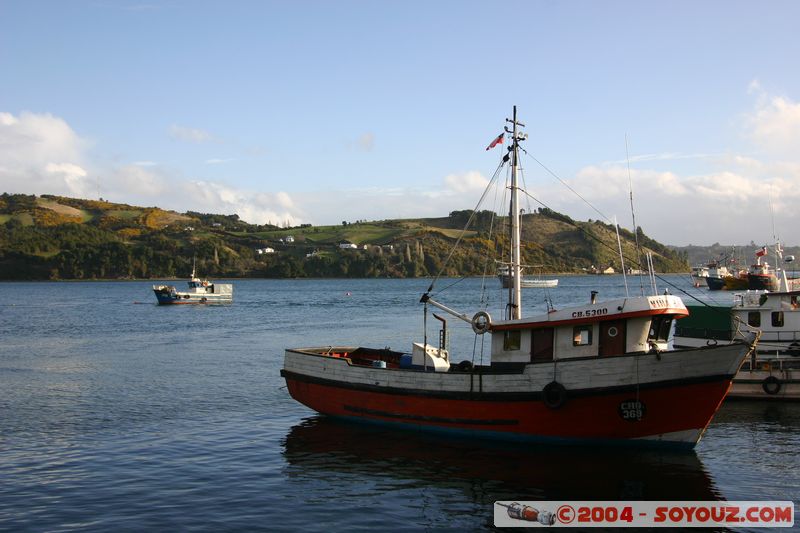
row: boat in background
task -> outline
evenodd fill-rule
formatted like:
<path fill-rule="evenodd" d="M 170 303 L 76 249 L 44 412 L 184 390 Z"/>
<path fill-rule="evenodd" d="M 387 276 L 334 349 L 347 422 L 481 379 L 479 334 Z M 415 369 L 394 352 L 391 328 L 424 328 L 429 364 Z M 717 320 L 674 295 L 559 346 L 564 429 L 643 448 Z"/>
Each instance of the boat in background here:
<path fill-rule="evenodd" d="M 708 264 L 708 275 L 705 280 L 709 290 L 720 290 L 724 288 L 725 284 L 725 278 L 731 274 L 725 265 L 721 265 L 719 261 Z"/>
<path fill-rule="evenodd" d="M 723 278 L 724 290 L 732 291 L 739 290 L 744 290 L 748 289 L 748 285 L 747 270 L 739 270 L 735 275 L 731 274 Z"/>
<path fill-rule="evenodd" d="M 196 272 L 194 264 L 187 291 L 178 291 L 176 287 L 171 285 L 153 285 L 153 289 L 159 305 L 186 304 L 230 304 L 233 300 L 233 285 L 216 283 L 210 282 L 206 279 L 197 278 Z"/>
<path fill-rule="evenodd" d="M 507 119 L 510 147 L 497 172 L 511 159 L 510 185 L 511 255 L 509 263 L 513 282 L 502 320 L 494 320 L 485 309 L 469 316 L 433 299 L 434 281 L 422 297 L 425 329 L 422 342 L 411 342 L 411 353 L 352 345 L 286 348 L 282 373 L 290 396 L 319 413 L 344 419 L 476 437 L 567 444 L 652 445 L 689 449 L 695 446 L 719 408 L 744 357 L 755 347 L 756 339 L 733 340 L 730 344 L 679 350 L 669 349 L 669 336 L 674 320 L 689 314 L 680 297 L 670 295 L 636 296 L 598 302 L 596 290 L 585 305 L 546 312 L 529 318 L 522 318 L 518 169 L 519 143 L 525 139 L 514 108 L 513 119 Z M 442 323 L 437 345 L 428 344 L 427 319 L 429 306 L 469 323 L 476 336 L 474 346 L 482 346 L 477 336 L 489 334 L 490 364 L 483 364 L 481 355 L 462 354 L 463 360 L 455 362 L 450 354 L 446 319 L 433 314 Z M 384 339 L 373 339 L 376 346 L 387 346 Z"/>
<path fill-rule="evenodd" d="M 698 266 L 692 267 L 690 274 L 691 279 L 694 287 L 700 287 L 705 285 L 707 283 L 705 281 L 709 274 L 708 266 L 702 265 Z"/>
<path fill-rule="evenodd" d="M 558 286 L 558 279 L 554 278 L 530 277 L 525 277 L 523 276 L 521 280 L 521 288 L 553 288 Z M 503 265 L 498 270 L 497 278 L 501 281 L 503 288 L 509 288 L 513 286 L 513 274 L 509 274 L 509 269 L 508 265 Z"/>
<path fill-rule="evenodd" d="M 800 291 L 786 291 L 786 281 L 782 283 L 783 292 L 751 291 L 734 294 L 732 306 L 710 305 L 688 305 L 689 317 L 678 321 L 675 329 L 674 346 L 687 348 L 719 344 L 744 339 L 743 329 L 756 328 L 762 331 L 758 347 L 744 363 L 734 379 L 729 397 L 749 399 L 785 399 L 800 400 Z"/>
<path fill-rule="evenodd" d="M 736 256 L 736 250 L 734 246 L 730 253 L 726 256 L 709 263 L 708 268 L 708 276 L 706 279 L 706 283 L 709 289 L 713 291 L 720 290 L 746 290 L 748 286 L 747 269 L 740 269 Z"/>
<path fill-rule="evenodd" d="M 761 259 L 767 254 L 767 247 L 765 246 L 756 252 L 756 262 L 750 266 L 747 274 L 748 282 L 748 288 L 752 290 L 762 290 L 777 291 L 779 287 L 779 281 L 777 275 L 766 261 Z"/>

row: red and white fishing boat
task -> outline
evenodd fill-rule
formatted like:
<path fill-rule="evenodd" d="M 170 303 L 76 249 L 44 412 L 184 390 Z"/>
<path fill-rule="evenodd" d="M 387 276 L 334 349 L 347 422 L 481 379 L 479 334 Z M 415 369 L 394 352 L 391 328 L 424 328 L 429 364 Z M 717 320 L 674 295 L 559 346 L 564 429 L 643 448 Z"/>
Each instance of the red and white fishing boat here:
<path fill-rule="evenodd" d="M 506 318 L 495 321 L 483 310 L 470 317 L 432 299 L 430 290 L 420 299 L 426 308 L 433 306 L 471 324 L 476 335 L 491 335 L 491 364 L 474 366 L 468 361 L 455 362 L 447 349 L 446 324 L 438 346 L 413 342 L 411 353 L 354 346 L 331 346 L 286 349 L 282 373 L 292 397 L 318 412 L 337 417 L 422 429 L 465 433 L 471 436 L 560 443 L 657 444 L 689 449 L 697 443 L 728 392 L 732 379 L 756 340 L 736 341 L 730 344 L 681 350 L 669 350 L 668 339 L 673 320 L 689 315 L 681 299 L 671 295 L 630 297 L 604 302 L 596 301 L 594 292 L 587 305 L 521 318 L 520 243 L 517 176 L 519 142 L 524 139 L 515 110 L 507 132 L 512 142 L 504 161 L 511 159 L 511 267 L 515 284 L 510 290 Z"/>

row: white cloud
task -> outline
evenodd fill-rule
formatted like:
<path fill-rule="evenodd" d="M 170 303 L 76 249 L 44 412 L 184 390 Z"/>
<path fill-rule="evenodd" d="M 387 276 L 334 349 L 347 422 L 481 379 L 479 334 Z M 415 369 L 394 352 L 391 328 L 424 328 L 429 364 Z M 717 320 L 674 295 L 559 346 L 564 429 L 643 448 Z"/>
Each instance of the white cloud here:
<path fill-rule="evenodd" d="M 220 213 L 235 213 L 246 222 L 263 224 L 269 222 L 276 224 L 287 222 L 293 225 L 302 222 L 302 213 L 295 205 L 288 193 L 280 192 L 272 194 L 266 193 L 257 193 L 233 188 L 217 183 L 205 181 L 194 181 L 182 183 L 181 193 L 187 206 L 185 210 Z"/>
<path fill-rule="evenodd" d="M 75 133 L 63 119 L 51 115 L 24 112 L 16 116 L 2 111 L 0 115 L 0 190 L 12 193 L 39 194 L 55 194 L 85 198 L 95 198 L 99 194 L 109 200 L 141 205 L 152 205 L 175 210 L 203 210 L 216 213 L 235 213 L 248 222 L 296 222 L 302 218 L 302 212 L 286 192 L 269 194 L 240 190 L 222 184 L 199 180 L 190 181 L 182 179 L 179 172 L 163 167 L 152 161 L 140 161 L 128 165 L 94 168 L 87 161 L 86 152 L 90 144 Z M 188 140 L 199 141 L 212 138 L 205 131 L 174 127 L 173 133 Z"/>
<path fill-rule="evenodd" d="M 708 244 L 715 242 L 738 244 L 771 238 L 773 212 L 777 229 L 791 243 L 797 242 L 792 230 L 800 221 L 796 207 L 800 201 L 800 164 L 763 162 L 750 157 L 731 156 L 721 160 L 726 167 L 709 173 L 689 175 L 635 168 L 631 169 L 630 180 L 632 184 L 637 222 L 647 234 L 662 242 L 672 244 Z M 590 166 L 577 171 L 575 178 L 566 182 L 609 219 L 616 215 L 622 222 L 630 217 L 630 187 L 626 167 L 612 167 Z M 552 208 L 566 212 L 575 218 L 598 218 L 596 212 L 570 193 L 553 188 L 546 192 L 546 197 L 554 198 Z"/>
<path fill-rule="evenodd" d="M 203 129 L 193 128 L 172 124 L 169 129 L 169 135 L 175 139 L 187 142 L 199 144 L 208 142 L 213 140 L 213 138 L 209 132 Z"/>
<path fill-rule="evenodd" d="M 473 191 L 483 191 L 490 181 L 477 171 L 470 171 L 463 174 L 450 174 L 444 177 L 444 182 L 447 190 L 457 193 L 463 193 Z"/>
<path fill-rule="evenodd" d="M 126 165 L 105 171 L 100 181 L 101 194 L 108 199 L 116 198 L 131 204 L 131 199 L 135 198 L 150 206 L 159 196 L 162 200 L 172 193 L 171 180 L 164 174 L 162 169 L 156 168 L 146 168 L 136 165 Z M 156 202 L 158 207 L 165 207 Z"/>
<path fill-rule="evenodd" d="M 46 113 L 42 114 L 23 112 L 16 116 L 5 112 L 0 114 L 0 187 L 3 191 L 33 194 L 56 194 L 84 196 L 93 190 L 91 173 L 85 160 L 84 153 L 90 144 L 75 133 L 64 120 Z"/>
<path fill-rule="evenodd" d="M 796 158 L 800 152 L 800 104 L 785 96 L 770 96 L 760 91 L 754 110 L 745 115 L 745 124 L 749 129 L 748 136 L 761 148 L 768 153 L 784 157 Z M 756 88 L 760 90 L 760 86 Z"/>
<path fill-rule="evenodd" d="M 48 163 L 45 167 L 46 172 L 52 175 L 58 176 L 63 182 L 72 194 L 80 196 L 86 194 L 90 187 L 90 185 L 86 179 L 88 175 L 86 171 L 80 166 L 70 163 Z"/>

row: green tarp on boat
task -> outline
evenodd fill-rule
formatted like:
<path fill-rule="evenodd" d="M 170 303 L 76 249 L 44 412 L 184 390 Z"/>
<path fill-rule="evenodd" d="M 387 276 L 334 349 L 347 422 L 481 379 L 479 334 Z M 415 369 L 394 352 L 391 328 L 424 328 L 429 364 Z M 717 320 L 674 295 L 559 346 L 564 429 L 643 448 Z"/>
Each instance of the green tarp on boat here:
<path fill-rule="evenodd" d="M 732 340 L 732 327 L 731 308 L 724 306 L 687 305 L 690 316 L 676 321 L 676 335 L 684 337 L 702 338 L 718 340 Z"/>

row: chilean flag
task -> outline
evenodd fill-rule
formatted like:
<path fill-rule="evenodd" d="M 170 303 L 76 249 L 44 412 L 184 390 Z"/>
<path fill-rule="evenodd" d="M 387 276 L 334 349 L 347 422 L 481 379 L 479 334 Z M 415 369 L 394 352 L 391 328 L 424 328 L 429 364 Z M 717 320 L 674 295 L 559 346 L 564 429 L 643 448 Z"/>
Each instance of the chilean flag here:
<path fill-rule="evenodd" d="M 486 151 L 487 151 L 493 148 L 498 144 L 502 144 L 503 143 L 504 133 L 502 133 L 499 135 L 487 146 Z"/>
<path fill-rule="evenodd" d="M 766 245 L 759 250 L 754 254 L 758 257 L 761 257 L 767 255 L 768 251 Z"/>

